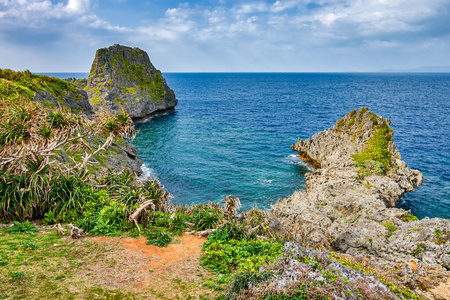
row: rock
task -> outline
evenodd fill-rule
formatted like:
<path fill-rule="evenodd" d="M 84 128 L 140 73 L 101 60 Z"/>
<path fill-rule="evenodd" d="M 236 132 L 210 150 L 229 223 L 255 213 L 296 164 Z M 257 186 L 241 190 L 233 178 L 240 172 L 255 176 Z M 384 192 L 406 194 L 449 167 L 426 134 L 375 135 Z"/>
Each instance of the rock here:
<path fill-rule="evenodd" d="M 38 102 L 42 104 L 46 107 L 48 107 L 52 109 L 56 108 L 65 107 L 69 108 L 73 113 L 80 114 L 84 114 L 89 117 L 93 115 L 94 113 L 90 104 L 88 98 L 86 91 L 82 90 L 77 90 L 73 93 L 69 92 L 65 95 L 60 100 L 51 94 L 44 90 L 35 93 L 33 97 L 33 101 Z"/>
<path fill-rule="evenodd" d="M 95 111 L 99 111 L 104 110 L 111 113 L 115 113 L 123 108 L 135 122 L 146 118 L 156 113 L 173 109 L 177 103 L 174 92 L 168 87 L 160 71 L 153 66 L 146 52 L 138 48 L 132 48 L 115 44 L 107 48 L 98 49 L 92 65 L 86 88 L 90 102 Z"/>
<path fill-rule="evenodd" d="M 66 225 L 70 228 L 71 228 L 70 236 L 72 239 L 76 239 L 80 238 L 83 232 L 83 230 L 71 224 Z"/>
<path fill-rule="evenodd" d="M 106 164 L 108 168 L 118 172 L 122 171 L 124 169 L 128 169 L 140 177 L 143 173 L 141 167 L 143 165 L 143 161 L 137 156 L 137 148 L 128 141 L 126 140 L 119 140 L 119 143 L 113 143 L 110 147 L 110 155 L 106 157 Z"/>
<path fill-rule="evenodd" d="M 283 256 L 271 265 L 261 268 L 260 274 L 277 274 L 258 286 L 250 286 L 246 294 L 242 294 L 234 299 L 263 298 L 267 295 L 266 291 L 272 294 L 282 294 L 288 296 L 285 293 L 294 287 L 302 286 L 315 287 L 314 292 L 315 296 L 319 295 L 326 299 L 399 299 L 395 294 L 390 291 L 386 285 L 377 280 L 374 276 L 365 274 L 360 271 L 353 270 L 330 258 L 327 252 L 320 252 L 314 249 L 310 249 L 293 242 L 286 242 L 283 248 Z M 379 297 L 371 297 L 371 295 L 376 295 Z M 309 299 L 308 295 L 304 297 Z"/>
<path fill-rule="evenodd" d="M 285 228 L 291 228 L 295 233 L 303 236 L 308 232 L 307 239 L 310 244 L 318 244 L 325 248 L 355 256 L 372 256 L 370 263 L 381 264 L 414 261 L 417 266 L 408 265 L 405 271 L 410 273 L 414 270 L 420 270 L 425 267 L 435 268 L 450 276 L 445 270 L 450 268 L 448 264 L 450 260 L 450 220 L 437 218 L 412 221 L 409 212 L 395 207 L 396 202 L 407 192 L 411 192 L 423 183 L 423 176 L 419 171 L 409 169 L 405 162 L 401 160 L 400 155 L 392 140 L 393 132 L 390 126 L 390 121 L 372 113 L 366 108 L 361 108 L 358 112 L 353 111 L 349 113 L 334 126 L 327 130 L 316 134 L 310 139 L 304 141 L 300 140 L 292 146 L 306 162 L 315 167 L 314 171 L 305 175 L 307 190 L 296 192 L 289 198 L 280 200 L 271 207 L 271 211 Z M 365 168 L 355 167 L 355 159 L 360 158 L 362 153 L 367 153 L 377 137 L 384 137 L 384 162 L 362 161 Z"/>

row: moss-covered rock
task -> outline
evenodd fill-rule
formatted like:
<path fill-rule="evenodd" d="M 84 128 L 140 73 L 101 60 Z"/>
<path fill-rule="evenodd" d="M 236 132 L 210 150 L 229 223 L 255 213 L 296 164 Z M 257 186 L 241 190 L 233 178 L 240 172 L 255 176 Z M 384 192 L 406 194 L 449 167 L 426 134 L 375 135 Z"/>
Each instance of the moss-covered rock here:
<path fill-rule="evenodd" d="M 132 48 L 115 44 L 107 48 L 98 49 L 93 63 L 91 69 L 86 88 L 89 98 L 91 104 L 95 110 L 105 110 L 109 112 L 114 112 L 123 109 L 128 113 L 134 121 L 145 118 L 157 112 L 173 109 L 177 103 L 174 92 L 168 87 L 160 71 L 153 66 L 146 52 L 138 48 Z"/>

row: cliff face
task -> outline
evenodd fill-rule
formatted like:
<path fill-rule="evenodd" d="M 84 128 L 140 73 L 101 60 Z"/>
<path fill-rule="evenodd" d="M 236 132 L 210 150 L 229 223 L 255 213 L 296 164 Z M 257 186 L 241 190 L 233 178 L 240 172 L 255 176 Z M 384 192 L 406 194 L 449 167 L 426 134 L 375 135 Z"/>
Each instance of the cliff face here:
<path fill-rule="evenodd" d="M 307 190 L 296 192 L 289 198 L 280 200 L 271 208 L 271 212 L 276 215 L 284 227 L 291 228 L 297 233 L 308 233 L 308 239 L 325 247 L 356 256 L 368 256 L 383 263 L 403 263 L 401 269 L 410 275 L 418 265 L 419 270 L 431 267 L 450 269 L 450 221 L 438 218 L 418 220 L 404 210 L 395 208 L 395 204 L 405 192 L 411 192 L 423 182 L 423 175 L 418 171 L 409 169 L 401 157 L 392 140 L 393 132 L 389 125 L 390 121 L 372 113 L 366 108 L 361 108 L 358 112 L 352 111 L 331 128 L 316 134 L 310 140 L 300 140 L 291 147 L 299 153 L 301 158 L 316 168 L 314 172 L 305 175 Z"/>
<path fill-rule="evenodd" d="M 124 109 L 131 117 L 135 121 L 146 118 L 159 111 L 163 111 L 173 109 L 177 103 L 174 92 L 168 87 L 160 71 L 153 66 L 146 52 L 138 48 L 133 48 L 115 44 L 107 48 L 98 49 L 93 63 L 91 69 L 86 88 L 90 102 L 95 111 L 104 110 L 110 112 L 114 112 Z"/>

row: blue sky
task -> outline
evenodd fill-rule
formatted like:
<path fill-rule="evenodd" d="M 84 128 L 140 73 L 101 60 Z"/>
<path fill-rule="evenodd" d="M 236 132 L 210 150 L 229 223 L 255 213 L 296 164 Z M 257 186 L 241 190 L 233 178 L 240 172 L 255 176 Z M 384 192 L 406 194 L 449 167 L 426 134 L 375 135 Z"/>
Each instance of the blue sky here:
<path fill-rule="evenodd" d="M 125 0 L 0 0 L 0 68 L 11 68 L 17 70 L 29 69 L 34 72 L 88 72 L 97 48 L 110 46 L 115 43 L 138 47 L 147 51 L 154 65 L 164 72 L 328 72 L 402 70 L 414 69 L 426 66 L 450 66 L 450 0 L 260 0 L 208 0 L 186 1 L 164 0 L 141 1 Z"/>

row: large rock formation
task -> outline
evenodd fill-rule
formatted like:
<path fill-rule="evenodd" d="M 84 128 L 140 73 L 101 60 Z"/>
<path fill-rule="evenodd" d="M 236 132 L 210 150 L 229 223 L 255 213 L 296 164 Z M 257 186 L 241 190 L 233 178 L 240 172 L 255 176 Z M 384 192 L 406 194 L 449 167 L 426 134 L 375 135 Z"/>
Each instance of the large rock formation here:
<path fill-rule="evenodd" d="M 86 87 L 90 102 L 95 111 L 105 110 L 112 113 L 124 109 L 131 117 L 134 121 L 147 118 L 155 113 L 173 109 L 177 103 L 174 92 L 168 87 L 160 71 L 153 66 L 146 52 L 138 48 L 133 48 L 115 44 L 107 48 L 98 49 L 92 65 L 91 70 Z"/>
<path fill-rule="evenodd" d="M 431 268 L 444 272 L 450 268 L 450 220 L 437 218 L 418 220 L 407 211 L 395 207 L 396 203 L 405 192 L 411 192 L 423 182 L 423 175 L 418 171 L 409 169 L 392 141 L 393 132 L 389 125 L 390 121 L 372 113 L 366 108 L 361 108 L 358 112 L 352 111 L 331 128 L 316 134 L 310 139 L 304 141 L 300 140 L 291 147 L 299 153 L 301 159 L 315 167 L 315 171 L 305 174 L 307 190 L 295 192 L 290 198 L 279 200 L 270 210 L 279 220 L 284 227 L 292 229 L 298 236 L 329 249 L 359 257 L 368 257 L 381 264 L 392 264 L 406 274 L 405 283 L 418 282 L 417 274 L 426 274 L 426 270 Z"/>

